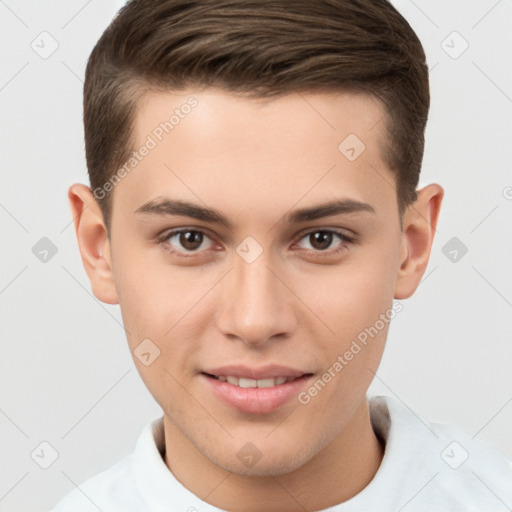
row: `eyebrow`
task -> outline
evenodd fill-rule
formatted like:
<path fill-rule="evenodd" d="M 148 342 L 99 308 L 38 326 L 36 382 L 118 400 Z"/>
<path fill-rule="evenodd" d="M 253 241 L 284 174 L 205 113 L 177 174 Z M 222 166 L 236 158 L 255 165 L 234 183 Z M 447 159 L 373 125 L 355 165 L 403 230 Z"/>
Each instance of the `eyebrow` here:
<path fill-rule="evenodd" d="M 192 218 L 203 221 L 219 224 L 231 230 L 233 227 L 231 222 L 222 214 L 216 210 L 180 200 L 165 198 L 151 200 L 135 210 L 135 214 L 146 214 L 164 216 L 183 216 Z M 286 214 L 280 223 L 293 224 L 320 219 L 326 217 L 342 214 L 347 214 L 365 212 L 376 214 L 375 210 L 370 204 L 355 200 L 349 199 L 340 199 L 310 207 L 293 210 L 293 211 Z"/>

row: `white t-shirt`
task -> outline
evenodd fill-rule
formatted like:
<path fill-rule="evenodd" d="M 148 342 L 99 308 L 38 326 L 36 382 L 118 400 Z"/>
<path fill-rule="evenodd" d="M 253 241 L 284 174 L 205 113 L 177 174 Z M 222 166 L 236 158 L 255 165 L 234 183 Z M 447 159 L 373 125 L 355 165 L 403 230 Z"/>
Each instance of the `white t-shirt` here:
<path fill-rule="evenodd" d="M 454 427 L 429 422 L 394 398 L 380 396 L 370 399 L 370 415 L 374 431 L 385 443 L 385 453 L 378 471 L 371 482 L 358 494 L 349 500 L 325 510 L 330 512 L 357 511 L 413 512 L 476 511 L 496 512 L 509 510 L 512 505 L 512 463 L 494 448 Z M 63 498 L 51 512 L 128 512 L 217 511 L 221 510 L 202 501 L 179 482 L 163 462 L 164 442 L 163 416 L 152 421 L 143 429 L 133 452 L 106 470 L 90 478 Z"/>

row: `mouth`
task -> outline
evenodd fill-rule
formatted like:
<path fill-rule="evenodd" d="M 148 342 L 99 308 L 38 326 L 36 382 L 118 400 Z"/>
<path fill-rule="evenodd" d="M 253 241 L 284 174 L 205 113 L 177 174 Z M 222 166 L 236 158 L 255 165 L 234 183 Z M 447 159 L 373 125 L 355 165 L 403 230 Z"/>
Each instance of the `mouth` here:
<path fill-rule="evenodd" d="M 208 377 L 242 388 L 268 388 L 281 385 L 295 380 L 302 377 L 285 377 L 281 376 L 277 377 L 272 377 L 260 379 L 255 379 L 244 377 L 238 377 L 230 375 L 216 375 L 205 373 L 204 374 Z"/>
<path fill-rule="evenodd" d="M 300 392 L 314 374 L 278 366 L 270 366 L 260 369 L 253 369 L 245 367 L 232 366 L 200 372 L 200 375 L 214 396 L 224 404 L 238 411 L 253 414 L 264 414 L 273 412 L 280 408 L 297 397 Z"/>

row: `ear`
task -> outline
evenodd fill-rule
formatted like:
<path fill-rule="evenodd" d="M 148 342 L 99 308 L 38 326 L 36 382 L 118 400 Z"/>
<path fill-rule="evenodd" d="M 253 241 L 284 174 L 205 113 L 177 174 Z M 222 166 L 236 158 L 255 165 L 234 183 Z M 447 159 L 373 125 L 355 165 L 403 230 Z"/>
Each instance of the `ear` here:
<path fill-rule="evenodd" d="M 74 184 L 69 188 L 68 195 L 78 243 L 83 265 L 89 278 L 93 294 L 102 302 L 110 304 L 119 304 L 118 297 L 113 278 L 110 244 L 101 209 L 90 188 L 82 184 Z"/>
<path fill-rule="evenodd" d="M 394 299 L 407 299 L 415 292 L 427 267 L 439 216 L 444 190 L 437 184 L 431 184 L 419 190 L 417 200 L 409 206 L 404 214 L 401 253 L 401 265 L 397 275 Z"/>

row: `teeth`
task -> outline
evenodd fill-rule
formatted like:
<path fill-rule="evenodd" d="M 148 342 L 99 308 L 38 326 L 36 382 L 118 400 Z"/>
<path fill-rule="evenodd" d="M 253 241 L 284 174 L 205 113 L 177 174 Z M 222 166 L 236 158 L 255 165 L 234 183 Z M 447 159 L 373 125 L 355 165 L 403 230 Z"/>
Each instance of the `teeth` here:
<path fill-rule="evenodd" d="M 239 378 L 231 376 L 217 376 L 218 380 L 229 383 L 229 384 L 243 388 L 267 388 L 283 384 L 287 382 L 295 380 L 295 378 L 289 378 L 283 377 L 271 378 L 259 379 L 259 380 L 247 378 Z"/>
<path fill-rule="evenodd" d="M 244 388 L 253 388 L 257 387 L 258 383 L 258 381 L 253 379 L 244 378 L 240 378 L 239 381 L 238 386 Z"/>
<path fill-rule="evenodd" d="M 260 388 L 264 388 L 273 387 L 275 384 L 276 386 L 276 379 L 272 378 L 267 378 L 265 379 L 261 379 L 257 381 L 257 387 Z"/>

